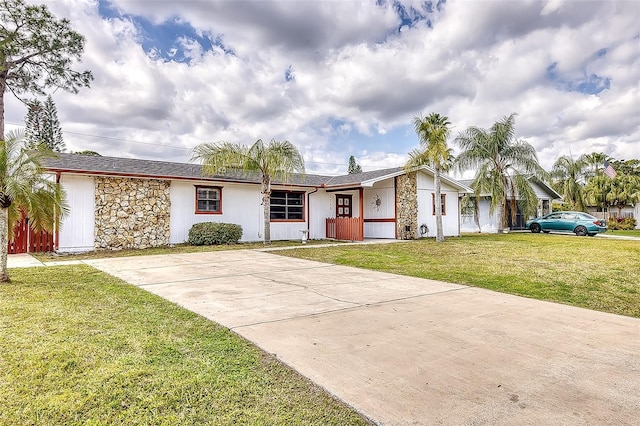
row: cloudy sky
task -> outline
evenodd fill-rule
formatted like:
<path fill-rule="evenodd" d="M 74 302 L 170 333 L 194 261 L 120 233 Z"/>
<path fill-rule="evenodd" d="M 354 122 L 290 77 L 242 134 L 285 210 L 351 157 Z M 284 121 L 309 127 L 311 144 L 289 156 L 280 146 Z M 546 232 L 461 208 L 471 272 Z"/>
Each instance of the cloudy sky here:
<path fill-rule="evenodd" d="M 640 2 L 592 0 L 502 1 L 317 0 L 197 1 L 139 0 L 40 0 L 33 3 L 46 3 L 58 17 L 68 17 L 77 31 L 87 38 L 84 61 L 77 69 L 90 69 L 96 76 L 91 88 L 74 95 L 53 92 L 68 151 L 93 150 L 105 155 L 188 162 L 191 148 L 201 142 L 229 141 L 249 144 L 258 139 L 288 139 L 301 150 L 310 173 L 345 174 L 349 155 L 354 155 L 365 170 L 402 165 L 418 141 L 411 124 L 415 114 L 436 112 L 448 116 L 453 125 L 453 136 L 472 125 L 487 128 L 503 116 L 517 112 L 516 135 L 534 145 L 544 168 L 550 168 L 558 156 L 603 152 L 617 159 L 640 158 Z M 7 127 L 23 125 L 26 109 L 8 95 L 6 115 Z"/>

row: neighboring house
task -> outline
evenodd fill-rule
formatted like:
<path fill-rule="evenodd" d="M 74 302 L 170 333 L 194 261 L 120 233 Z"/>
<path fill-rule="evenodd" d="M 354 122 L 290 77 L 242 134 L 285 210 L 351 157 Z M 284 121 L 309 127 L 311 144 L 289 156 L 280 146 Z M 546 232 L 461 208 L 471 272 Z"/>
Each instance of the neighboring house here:
<path fill-rule="evenodd" d="M 478 203 L 478 212 L 475 212 L 467 206 L 462 209 L 461 220 L 461 232 L 479 232 L 478 225 L 476 222 L 476 214 L 478 215 L 480 231 L 484 233 L 497 233 L 498 230 L 497 215 L 490 213 L 490 194 L 480 194 L 480 199 Z M 563 197 L 549 185 L 535 178 L 530 178 L 529 180 L 538 198 L 538 205 L 536 217 L 551 213 L 552 209 L 551 205 L 554 200 L 558 200 Z M 516 221 L 512 223 L 511 215 L 509 214 L 507 219 L 510 230 L 519 230 L 524 229 L 525 224 L 529 217 L 525 217 L 518 207 L 516 214 Z M 466 186 L 470 186 L 474 180 L 460 180 L 459 182 Z"/>
<path fill-rule="evenodd" d="M 637 203 L 633 206 L 628 205 L 620 209 L 614 206 L 609 206 L 604 213 L 601 207 L 589 206 L 587 208 L 587 212 L 598 218 L 602 218 L 606 219 L 615 217 L 626 218 L 630 217 L 636 219 L 636 229 L 640 229 L 640 203 Z"/>
<path fill-rule="evenodd" d="M 70 210 L 57 231 L 56 246 L 59 252 L 78 252 L 103 249 L 140 248 L 182 243 L 187 240 L 189 230 L 194 223 L 210 221 L 240 224 L 243 229 L 242 241 L 260 241 L 264 234 L 259 175 L 236 172 L 213 176 L 202 176 L 202 165 L 119 158 L 61 154 L 58 158 L 48 160 L 46 166 L 66 191 Z M 276 240 L 299 239 L 306 230 L 310 239 L 334 238 L 352 240 L 367 238 L 409 239 L 435 235 L 433 170 L 425 166 L 410 172 L 395 168 L 342 176 L 294 175 L 289 183 L 273 182 L 271 205 L 271 239 Z M 463 194 L 471 192 L 468 187 L 443 175 L 442 191 L 444 235 L 457 237 L 460 233 L 459 201 Z"/>

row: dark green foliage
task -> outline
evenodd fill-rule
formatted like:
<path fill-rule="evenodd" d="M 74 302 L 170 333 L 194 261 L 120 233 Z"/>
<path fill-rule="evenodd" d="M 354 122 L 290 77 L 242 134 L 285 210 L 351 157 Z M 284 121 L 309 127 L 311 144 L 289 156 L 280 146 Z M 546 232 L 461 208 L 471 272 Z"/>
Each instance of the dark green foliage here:
<path fill-rule="evenodd" d="M 349 156 L 348 174 L 355 174 L 362 173 L 362 169 L 360 165 L 358 164 L 357 163 L 354 156 Z"/>
<path fill-rule="evenodd" d="M 51 13 L 46 5 L 32 5 L 23 0 L 0 0 L 0 105 L 4 108 L 4 92 L 9 91 L 20 100 L 25 101 L 24 94 L 44 95 L 47 88 L 59 88 L 72 93 L 77 93 L 81 87 L 89 87 L 93 77 L 90 71 L 74 71 L 71 66 L 80 61 L 84 50 L 85 40 L 82 35 L 74 31 L 68 19 L 58 19 Z M 4 135 L 4 109 L 0 108 L 0 136 Z"/>
<path fill-rule="evenodd" d="M 234 244 L 238 242 L 242 236 L 243 231 L 241 226 L 236 224 L 212 222 L 205 222 L 193 225 L 190 229 L 187 242 L 192 245 L 209 245 L 230 244 Z"/>
<path fill-rule="evenodd" d="M 629 217 L 625 218 L 613 217 L 608 219 L 607 225 L 609 230 L 632 230 L 636 228 L 637 222 L 636 218 Z"/>
<path fill-rule="evenodd" d="M 65 146 L 55 104 L 51 96 L 48 96 L 44 104 L 37 99 L 33 100 L 28 103 L 28 111 L 25 120 L 26 124 L 25 137 L 27 144 L 30 148 L 34 148 L 42 144 L 53 151 L 60 152 L 65 152 Z"/>
<path fill-rule="evenodd" d="M 2 0 L 0 4 L 0 19 L 2 23 L 0 30 L 0 58 L 2 62 L 3 82 L 13 94 L 32 93 L 44 95 L 43 89 L 47 87 L 61 88 L 72 93 L 77 93 L 79 88 L 88 87 L 93 77 L 90 71 L 76 71 L 71 68 L 74 62 L 80 61 L 84 48 L 85 40 L 83 36 L 73 30 L 70 21 L 66 18 L 58 19 L 49 11 L 46 5 L 31 5 L 22 0 Z"/>
<path fill-rule="evenodd" d="M 89 150 L 85 150 L 81 151 L 73 152 L 73 154 L 79 155 L 96 156 L 100 156 L 102 155 L 97 152 Z"/>

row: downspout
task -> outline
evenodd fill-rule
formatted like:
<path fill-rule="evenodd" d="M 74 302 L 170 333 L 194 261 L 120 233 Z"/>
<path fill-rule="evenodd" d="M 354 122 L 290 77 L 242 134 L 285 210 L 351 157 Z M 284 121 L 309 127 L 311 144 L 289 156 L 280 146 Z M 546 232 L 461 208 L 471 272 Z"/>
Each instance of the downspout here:
<path fill-rule="evenodd" d="M 461 198 L 459 193 L 458 202 L 458 235 L 460 238 L 461 234 Z"/>
<path fill-rule="evenodd" d="M 310 216 L 310 195 L 316 193 L 319 189 L 317 186 L 314 191 L 310 192 L 307 193 L 307 235 L 309 239 L 310 237 L 310 221 L 311 217 Z"/>
<path fill-rule="evenodd" d="M 59 230 L 60 226 L 59 219 L 57 216 L 54 220 L 55 234 L 55 238 L 53 246 L 54 246 L 54 251 L 58 252 L 59 246 Z M 56 175 L 56 183 L 59 187 L 60 183 L 61 177 L 61 172 L 57 170 Z"/>
<path fill-rule="evenodd" d="M 394 177 L 394 220 L 395 218 L 394 225 L 395 239 L 398 239 L 398 227 L 397 206 L 398 202 L 397 185 L 397 177 L 398 176 Z"/>
<path fill-rule="evenodd" d="M 360 186 L 359 191 L 359 214 L 360 218 L 359 225 L 359 232 L 363 242 L 364 240 L 364 188 Z"/>

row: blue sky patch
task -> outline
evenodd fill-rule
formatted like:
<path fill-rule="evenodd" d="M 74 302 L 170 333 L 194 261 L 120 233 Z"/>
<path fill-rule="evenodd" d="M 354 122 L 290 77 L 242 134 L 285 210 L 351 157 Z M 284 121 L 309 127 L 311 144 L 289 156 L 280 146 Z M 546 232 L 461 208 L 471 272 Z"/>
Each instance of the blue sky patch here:
<path fill-rule="evenodd" d="M 428 15 L 432 14 L 436 11 L 441 11 L 443 5 L 445 4 L 446 0 L 431 1 L 431 0 L 421 2 L 420 8 L 412 6 L 406 6 L 401 2 L 397 0 L 377 0 L 377 6 L 386 6 L 390 3 L 400 20 L 400 23 L 396 29 L 397 33 L 404 27 L 413 27 L 422 22 L 429 28 L 432 28 L 432 22 Z"/>
<path fill-rule="evenodd" d="M 594 73 L 587 73 L 586 67 L 583 67 L 583 75 L 578 78 L 569 78 L 560 74 L 557 69 L 558 62 L 555 62 L 546 68 L 546 75 L 548 80 L 553 83 L 555 87 L 561 90 L 572 92 L 579 92 L 585 94 L 598 94 L 606 89 L 610 89 L 611 81 L 611 77 L 600 76 Z M 602 56 L 606 53 L 606 49 L 601 49 L 596 54 L 596 56 Z"/>
<path fill-rule="evenodd" d="M 335 117 L 330 117 L 327 121 L 331 128 L 331 132 L 329 136 L 330 141 L 347 152 L 345 156 L 354 155 L 357 159 L 363 151 L 371 152 L 378 151 L 382 151 L 393 154 L 404 155 L 409 151 L 417 146 L 419 142 L 412 125 L 402 125 L 389 128 L 384 135 L 377 134 L 374 128 L 370 128 L 371 134 L 364 134 L 359 132 L 356 127 L 351 121 Z"/>
<path fill-rule="evenodd" d="M 192 25 L 175 17 L 162 23 L 156 24 L 141 16 L 121 13 L 106 0 L 98 0 L 98 9 L 100 16 L 104 18 L 118 18 L 130 20 L 138 29 L 141 35 L 139 42 L 146 53 L 153 57 L 159 57 L 166 61 L 190 63 L 192 59 L 191 50 L 199 50 L 203 53 L 213 50 L 214 46 L 219 47 L 227 54 L 233 54 L 232 50 L 226 48 L 219 36 L 213 36 L 209 33 L 198 32 Z"/>
<path fill-rule="evenodd" d="M 289 65 L 285 71 L 284 75 L 286 83 L 287 82 L 293 81 L 295 80 L 295 76 L 292 65 Z"/>

